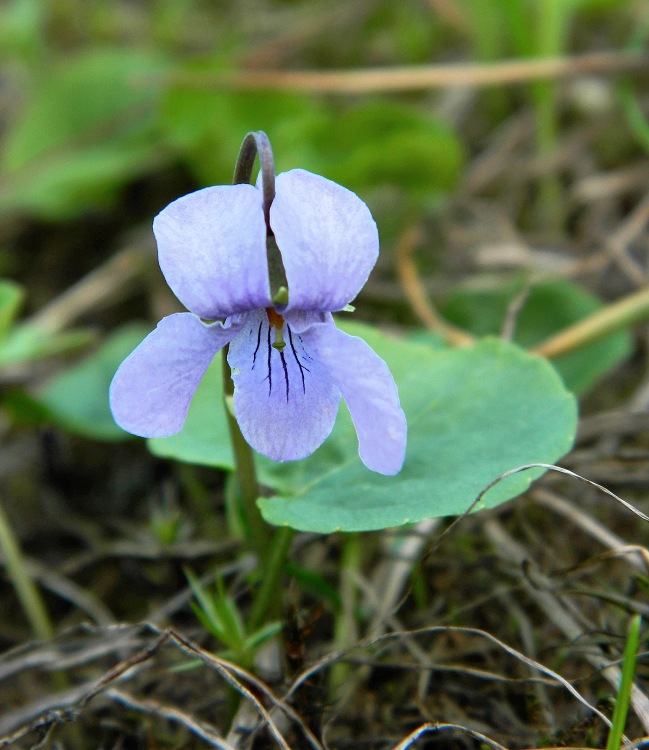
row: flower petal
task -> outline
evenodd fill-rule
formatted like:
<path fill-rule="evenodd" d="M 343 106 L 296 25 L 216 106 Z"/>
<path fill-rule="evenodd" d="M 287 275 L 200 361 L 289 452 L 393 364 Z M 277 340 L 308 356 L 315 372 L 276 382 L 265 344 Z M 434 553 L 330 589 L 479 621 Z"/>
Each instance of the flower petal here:
<path fill-rule="evenodd" d="M 287 461 L 301 459 L 311 454 L 322 444 L 333 428 L 340 399 L 340 393 L 305 345 L 300 335 L 284 325 L 285 348 L 281 352 L 272 347 L 275 335 L 264 310 L 246 317 L 246 326 L 231 342 L 228 355 L 235 387 L 234 398 L 234 411 L 242 433 L 249 444 L 257 451 L 276 461 Z"/>
<path fill-rule="evenodd" d="M 270 221 L 282 258 L 289 286 L 289 302 L 286 310 L 334 311 L 343 309 L 358 293 L 365 283 L 377 259 L 379 243 L 377 227 L 366 204 L 351 191 L 325 178 L 300 169 L 279 174 L 276 181 L 276 195 L 270 210 Z"/>
<path fill-rule="evenodd" d="M 109 397 L 114 420 L 126 431 L 144 437 L 169 437 L 182 429 L 191 400 L 200 381 L 214 356 L 238 331 L 243 321 L 229 321 L 207 325 L 191 313 L 177 313 L 162 319 L 155 330 L 122 362 L 111 383 Z"/>
<path fill-rule="evenodd" d="M 332 324 L 320 323 L 311 326 L 301 334 L 305 345 L 340 390 L 350 412 L 358 436 L 360 458 L 369 469 L 387 475 L 397 474 L 403 465 L 407 436 L 407 428 L 405 416 L 400 406 L 396 385 L 386 364 L 362 339 L 343 333 Z"/>
<path fill-rule="evenodd" d="M 154 219 L 153 230 L 157 240 L 160 266 L 167 282 L 178 298 L 188 309 L 201 317 L 213 320 L 270 305 L 270 295 L 266 251 L 266 228 L 263 212 L 261 191 L 249 184 L 239 185 L 209 187 L 182 197 L 171 203 Z"/>

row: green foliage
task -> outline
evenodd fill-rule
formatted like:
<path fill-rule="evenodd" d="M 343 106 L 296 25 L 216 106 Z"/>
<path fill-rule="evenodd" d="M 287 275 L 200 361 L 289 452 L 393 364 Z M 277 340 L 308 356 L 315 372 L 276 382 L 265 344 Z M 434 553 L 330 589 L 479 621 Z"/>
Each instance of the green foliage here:
<path fill-rule="evenodd" d="M 196 601 L 191 603 L 192 609 L 202 626 L 228 650 L 224 656 L 245 667 L 252 668 L 255 651 L 267 641 L 281 631 L 281 622 L 270 623 L 248 634 L 242 617 L 233 598 L 228 595 L 222 577 L 217 576 L 214 590 L 210 591 L 206 590 L 191 571 L 186 568 L 185 572 Z"/>
<path fill-rule="evenodd" d="M 108 403 L 108 391 L 111 380 L 120 363 L 140 342 L 149 331 L 138 325 L 130 325 L 119 330 L 107 338 L 99 349 L 81 362 L 57 375 L 34 400 L 45 409 L 50 421 L 80 435 L 102 440 L 119 440 L 131 437 L 115 424 Z"/>
<path fill-rule="evenodd" d="M 23 58 L 30 60 L 37 56 L 41 51 L 43 46 L 43 35 L 45 16 L 45 10 L 43 0 L 8 0 L 0 10 L 0 52 L 9 57 Z"/>
<path fill-rule="evenodd" d="M 383 99 L 366 101 L 347 108 L 332 103 L 327 106 L 307 96 L 274 92 L 216 92 L 177 85 L 168 92 L 165 99 L 163 124 L 167 137 L 174 147 L 184 152 L 194 173 L 201 184 L 228 182 L 231 178 L 232 154 L 237 152 L 244 134 L 262 123 L 273 144 L 278 171 L 300 166 L 322 174 L 362 194 L 386 185 L 399 187 L 414 197 L 433 197 L 448 192 L 456 183 L 465 158 L 463 146 L 450 127 L 441 120 L 396 100 Z M 194 63 L 178 75 L 210 77 L 221 70 L 213 63 Z"/>
<path fill-rule="evenodd" d="M 29 362 L 65 353 L 88 345 L 94 339 L 94 334 L 90 331 L 81 329 L 72 331 L 65 331 L 54 334 L 45 328 L 34 324 L 24 323 L 12 327 L 0 344 L 0 368 L 14 366 L 23 365 Z"/>
<path fill-rule="evenodd" d="M 557 280 L 532 285 L 516 318 L 514 341 L 527 348 L 540 343 L 553 334 L 602 308 L 601 301 L 578 286 L 566 280 Z M 442 312 L 449 320 L 478 336 L 500 333 L 510 306 L 517 295 L 523 292 L 524 283 L 521 279 L 489 289 L 459 289 L 453 292 L 442 307 Z M 596 382 L 630 354 L 632 341 L 628 331 L 620 331 L 558 358 L 553 363 L 562 376 L 568 388 L 577 393 L 584 393 Z"/>
<path fill-rule="evenodd" d="M 309 97 L 283 93 L 245 92 L 226 92 L 189 88 L 179 85 L 171 88 L 165 95 L 162 124 L 167 140 L 183 154 L 199 183 L 205 185 L 231 182 L 234 164 L 233 155 L 237 154 L 246 132 L 258 130 L 261 122 L 272 141 L 279 171 L 300 166 L 317 172 L 317 158 L 314 153 L 312 131 L 316 125 L 331 124 L 326 109 Z M 221 70 L 213 64 L 194 64 L 178 71 L 178 75 L 210 75 Z"/>
<path fill-rule="evenodd" d="M 0 370 L 24 365 L 30 362 L 66 352 L 87 345 L 93 338 L 91 331 L 77 330 L 54 333 L 37 324 L 15 322 L 24 299 L 24 291 L 21 286 L 9 280 L 0 279 Z"/>
<path fill-rule="evenodd" d="M 457 182 L 465 157 L 463 146 L 451 128 L 438 118 L 425 115 L 419 110 L 399 102 L 385 99 L 361 103 L 342 113 L 328 139 L 322 138 L 322 149 L 328 156 L 328 163 L 324 170 L 331 179 L 343 183 L 358 192 L 364 193 L 385 185 L 398 186 L 414 196 L 431 197 L 449 192 Z"/>
<path fill-rule="evenodd" d="M 21 286 L 7 279 L 0 279 L 0 343 L 7 335 L 11 325 L 15 319 L 18 313 L 24 297 L 24 291 Z"/>
<path fill-rule="evenodd" d="M 525 463 L 555 461 L 571 447 L 576 427 L 576 405 L 550 364 L 502 341 L 489 340 L 469 349 L 433 351 L 423 345 L 390 339 L 364 325 L 345 324 L 345 331 L 362 337 L 386 360 L 395 378 L 409 426 L 408 453 L 403 471 L 395 477 L 384 477 L 368 471 L 358 459 L 355 431 L 345 408 L 341 409 L 332 435 L 314 455 L 298 463 L 276 464 L 260 457 L 258 467 L 261 481 L 276 491 L 274 497 L 258 501 L 264 516 L 270 523 L 319 532 L 370 530 L 397 526 L 430 517 L 462 514 L 484 487 L 502 473 Z M 150 449 L 158 456 L 225 467 L 227 434 L 216 396 L 219 363 L 214 363 L 192 404 L 185 428 L 178 436 L 149 442 Z M 480 508 L 492 507 L 523 492 L 539 471 L 512 476 L 487 493 Z"/>
<path fill-rule="evenodd" d="M 628 710 L 630 704 L 639 646 L 641 619 L 640 615 L 636 614 L 632 617 L 629 625 L 621 671 L 621 676 L 612 724 L 605 750 L 618 750 L 622 745 L 623 736 Z"/>
<path fill-rule="evenodd" d="M 156 126 L 155 112 L 159 89 L 151 83 L 165 67 L 160 55 L 117 49 L 98 49 L 83 52 L 38 75 L 25 107 L 8 130 L 0 158 L 0 169 L 4 177 L 0 194 L 0 210 L 5 212 L 28 211 L 53 219 L 62 218 L 106 202 L 127 181 L 147 171 L 157 162 L 158 144 L 153 136 Z"/>
<path fill-rule="evenodd" d="M 643 149 L 645 153 L 649 153 L 649 123 L 641 102 L 630 79 L 622 80 L 618 90 L 619 100 L 627 122 L 628 127 L 637 142 Z M 649 13 L 646 7 L 640 17 L 640 21 L 634 28 L 627 46 L 628 51 L 641 52 L 645 49 L 649 32 Z"/>

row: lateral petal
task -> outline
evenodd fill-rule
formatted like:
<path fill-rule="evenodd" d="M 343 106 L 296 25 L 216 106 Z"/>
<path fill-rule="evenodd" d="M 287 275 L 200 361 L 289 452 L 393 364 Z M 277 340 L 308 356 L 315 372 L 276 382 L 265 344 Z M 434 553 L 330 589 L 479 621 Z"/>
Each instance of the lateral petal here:
<path fill-rule="evenodd" d="M 228 355 L 235 387 L 234 398 L 234 411 L 241 430 L 247 442 L 257 451 L 275 461 L 289 461 L 301 459 L 313 453 L 325 440 L 333 428 L 340 399 L 340 393 L 304 342 L 300 334 L 291 330 L 290 326 L 284 325 L 285 348 L 281 352 L 271 346 L 275 339 L 274 329 L 270 326 L 265 310 L 246 316 L 246 325 L 231 342 Z"/>
<path fill-rule="evenodd" d="M 160 267 L 170 287 L 184 305 L 198 316 L 214 320 L 270 305 L 270 295 L 266 251 L 266 228 L 263 212 L 261 191 L 251 185 L 238 185 L 209 187 L 184 196 L 171 203 L 156 216 L 153 223 L 153 230 L 157 241 Z"/>
<path fill-rule="evenodd" d="M 289 301 L 286 310 L 335 311 L 343 309 L 358 293 L 365 283 L 377 259 L 379 244 L 377 227 L 366 204 L 351 191 L 325 178 L 300 169 L 295 169 L 278 175 L 276 182 L 276 195 L 270 209 L 270 221 L 282 258 L 289 287 Z"/>
<path fill-rule="evenodd" d="M 163 318 L 155 329 L 120 365 L 110 385 L 109 400 L 113 416 L 118 425 L 130 433 L 143 437 L 167 437 L 180 431 L 184 424 L 191 400 L 204 374 L 216 353 L 235 336 L 243 322 L 239 321 L 206 325 L 192 313 L 178 313 Z M 215 393 L 215 402 L 220 398 Z"/>
<path fill-rule="evenodd" d="M 361 339 L 342 332 L 331 323 L 318 323 L 305 330 L 301 335 L 306 346 L 341 392 L 350 412 L 358 437 L 360 458 L 368 468 L 381 474 L 392 475 L 398 473 L 403 464 L 407 439 L 407 426 L 405 416 L 400 406 L 397 387 L 385 362 Z"/>

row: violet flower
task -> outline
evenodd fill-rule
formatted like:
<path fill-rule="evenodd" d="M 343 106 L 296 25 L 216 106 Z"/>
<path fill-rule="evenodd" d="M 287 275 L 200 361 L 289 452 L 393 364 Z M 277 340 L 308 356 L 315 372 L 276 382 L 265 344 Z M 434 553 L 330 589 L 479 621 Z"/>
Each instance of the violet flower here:
<path fill-rule="evenodd" d="M 385 474 L 396 474 L 403 464 L 406 440 L 406 423 L 393 378 L 383 360 L 362 340 L 336 329 L 331 312 L 344 309 L 364 285 L 378 255 L 378 231 L 367 206 L 352 192 L 320 176 L 298 169 L 278 175 L 267 221 L 264 211 L 264 191 L 249 184 L 209 187 L 179 198 L 164 209 L 153 221 L 161 269 L 171 289 L 190 312 L 168 315 L 120 366 L 110 387 L 110 404 L 116 422 L 127 431 L 143 437 L 166 437 L 181 431 L 193 394 L 216 353 L 229 343 L 228 359 L 234 384 L 234 412 L 243 436 L 254 449 L 276 461 L 298 460 L 309 455 L 321 445 L 333 428 L 341 396 L 347 402 L 358 437 L 360 458 L 369 469 Z M 271 293 L 273 269 L 267 254 L 267 236 L 275 238 L 287 284 Z"/>

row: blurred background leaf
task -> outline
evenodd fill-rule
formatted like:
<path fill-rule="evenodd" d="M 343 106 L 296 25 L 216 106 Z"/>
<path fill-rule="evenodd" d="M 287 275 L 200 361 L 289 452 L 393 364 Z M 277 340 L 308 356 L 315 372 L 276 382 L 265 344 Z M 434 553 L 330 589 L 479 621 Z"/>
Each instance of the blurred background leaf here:
<path fill-rule="evenodd" d="M 602 303 L 590 293 L 568 280 L 558 280 L 533 284 L 527 289 L 524 280 L 518 279 L 485 289 L 458 288 L 449 295 L 442 307 L 443 314 L 451 321 L 478 336 L 497 335 L 503 331 L 509 310 L 519 295 L 523 295 L 523 303 L 515 316 L 513 340 L 527 348 L 539 344 L 552 335 L 602 308 Z M 569 388 L 579 394 L 585 392 L 614 367 L 630 355 L 633 341 L 628 331 L 619 331 L 570 353 L 557 358 L 553 362 Z"/>
<path fill-rule="evenodd" d="M 108 394 L 110 383 L 119 365 L 149 331 L 141 325 L 131 324 L 116 331 L 108 337 L 97 351 L 61 373 L 49 382 L 39 394 L 33 397 L 33 403 L 40 406 L 50 422 L 76 434 L 95 439 L 110 441 L 128 439 L 132 437 L 115 424 L 109 407 Z"/>
<path fill-rule="evenodd" d="M 166 67 L 160 54 L 118 49 L 92 49 L 77 54 L 39 73 L 18 118 L 13 121 L 6 135 L 1 156 L 0 210 L 7 212 L 27 211 L 53 219 L 62 219 L 113 199 L 118 189 L 137 176 L 148 172 L 157 165 L 160 149 L 156 134 L 156 112 L 160 91 L 156 78 Z"/>

